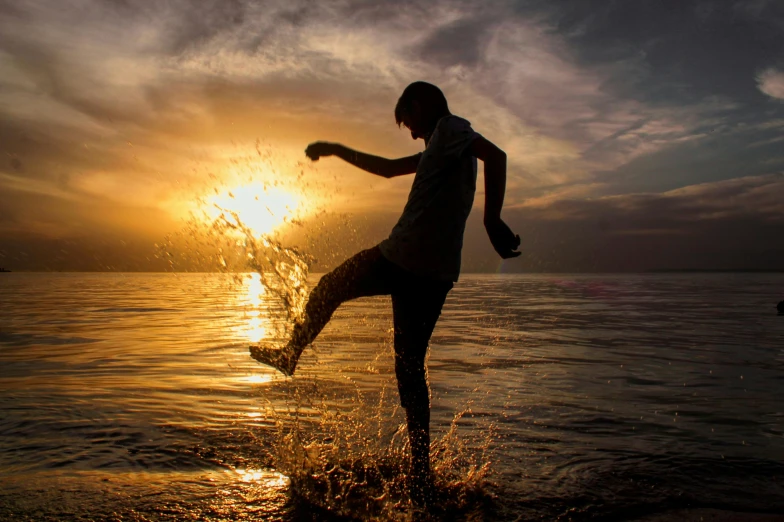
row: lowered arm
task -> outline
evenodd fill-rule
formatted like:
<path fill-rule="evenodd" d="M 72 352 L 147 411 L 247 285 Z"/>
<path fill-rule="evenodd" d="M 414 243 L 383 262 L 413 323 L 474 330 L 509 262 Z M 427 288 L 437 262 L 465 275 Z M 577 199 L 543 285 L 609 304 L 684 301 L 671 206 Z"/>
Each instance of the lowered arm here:
<path fill-rule="evenodd" d="M 516 251 L 520 244 L 520 238 L 511 231 L 501 218 L 501 210 L 503 206 L 506 182 L 506 173 L 507 157 L 505 152 L 483 137 L 478 137 L 469 146 L 466 153 L 471 154 L 484 162 L 485 193 L 484 225 L 493 246 L 499 255 L 503 258 L 518 257 L 522 252 Z"/>

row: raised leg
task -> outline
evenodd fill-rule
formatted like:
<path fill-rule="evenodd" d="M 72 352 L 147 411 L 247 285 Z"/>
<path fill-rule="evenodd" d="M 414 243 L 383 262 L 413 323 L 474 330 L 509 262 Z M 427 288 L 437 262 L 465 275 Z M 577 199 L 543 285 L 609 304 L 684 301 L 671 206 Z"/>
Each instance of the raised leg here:
<path fill-rule="evenodd" d="M 303 321 L 295 325 L 289 345 L 300 353 L 304 347 L 312 343 L 328 322 L 335 311 L 342 303 L 356 298 L 387 294 L 392 291 L 385 269 L 388 264 L 378 248 L 374 247 L 360 252 L 323 277 L 312 291 L 306 304 Z"/>
<path fill-rule="evenodd" d="M 335 310 L 344 302 L 352 299 L 374 295 L 390 294 L 391 288 L 387 272 L 389 262 L 384 259 L 379 249 L 375 247 L 360 252 L 323 277 L 312 291 L 306 304 L 303 321 L 294 326 L 291 339 L 283 349 L 260 346 L 250 346 L 250 352 L 252 357 L 260 362 L 274 367 L 286 375 L 292 375 L 302 351 L 315 339 L 330 319 Z"/>

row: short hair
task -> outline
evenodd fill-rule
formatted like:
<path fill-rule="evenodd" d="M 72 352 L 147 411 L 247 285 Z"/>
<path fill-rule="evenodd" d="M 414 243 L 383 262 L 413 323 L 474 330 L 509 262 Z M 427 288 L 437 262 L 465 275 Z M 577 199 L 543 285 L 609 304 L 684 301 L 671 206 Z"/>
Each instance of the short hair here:
<path fill-rule="evenodd" d="M 446 98 L 441 90 L 435 85 L 422 81 L 417 81 L 407 86 L 400 97 L 395 108 L 395 117 L 396 123 L 400 126 L 403 120 L 403 115 L 409 112 L 415 100 L 425 107 L 429 114 L 439 117 L 449 114 L 449 110 Z"/>

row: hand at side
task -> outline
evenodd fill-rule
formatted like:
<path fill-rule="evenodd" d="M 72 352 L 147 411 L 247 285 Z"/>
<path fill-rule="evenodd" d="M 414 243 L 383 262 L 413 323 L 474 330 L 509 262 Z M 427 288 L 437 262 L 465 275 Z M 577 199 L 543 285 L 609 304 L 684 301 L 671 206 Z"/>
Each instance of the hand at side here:
<path fill-rule="evenodd" d="M 521 241 L 519 235 L 515 235 L 508 226 L 499 218 L 485 221 L 485 227 L 493 247 L 500 256 L 505 259 L 521 256 L 521 252 L 516 251 L 520 245 Z"/>

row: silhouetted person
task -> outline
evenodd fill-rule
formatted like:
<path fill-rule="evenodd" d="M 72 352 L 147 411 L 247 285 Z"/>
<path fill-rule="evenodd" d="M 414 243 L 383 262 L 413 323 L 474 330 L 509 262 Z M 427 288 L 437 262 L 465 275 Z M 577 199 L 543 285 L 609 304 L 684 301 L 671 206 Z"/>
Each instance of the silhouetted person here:
<path fill-rule="evenodd" d="M 334 155 L 368 172 L 387 178 L 416 173 L 404 211 L 389 237 L 376 246 L 360 252 L 323 277 L 310 294 L 303 321 L 294 327 L 291 340 L 283 349 L 251 346 L 251 355 L 260 362 L 273 366 L 286 375 L 292 375 L 303 349 L 315 339 L 341 303 L 355 298 L 391 294 L 394 320 L 395 369 L 401 404 L 405 410 L 412 457 L 409 490 L 413 501 L 421 505 L 433 497 L 429 450 L 430 399 L 425 361 L 429 340 L 449 291 L 458 278 L 465 225 L 473 203 L 477 176 L 477 157 L 484 162 L 486 191 L 484 224 L 494 248 L 503 259 L 518 256 L 519 239 L 500 218 L 506 182 L 506 153 L 471 129 L 470 122 L 450 113 L 445 96 L 436 86 L 423 82 L 414 82 L 405 89 L 395 108 L 396 122 L 409 128 L 413 139 L 423 139 L 426 147 L 422 153 L 397 159 L 388 159 L 359 152 L 337 143 L 317 142 L 310 144 L 304 153 L 313 160 Z"/>

